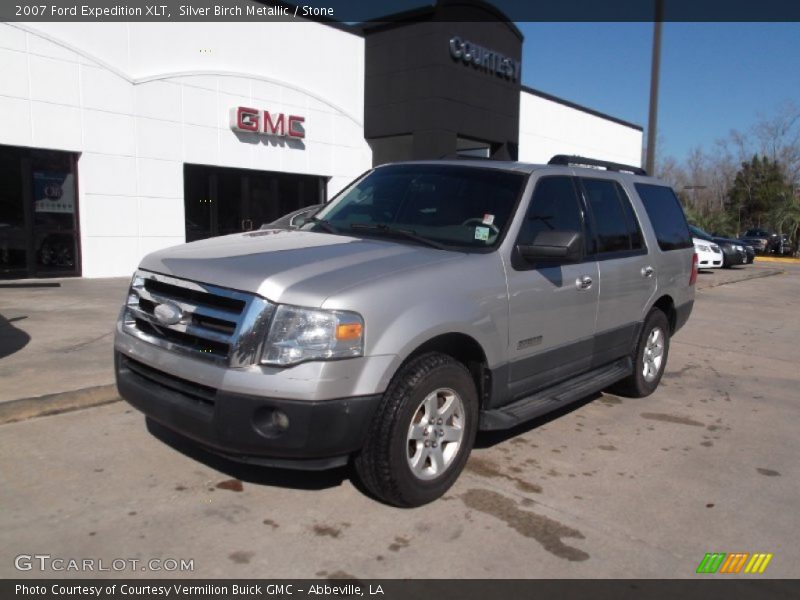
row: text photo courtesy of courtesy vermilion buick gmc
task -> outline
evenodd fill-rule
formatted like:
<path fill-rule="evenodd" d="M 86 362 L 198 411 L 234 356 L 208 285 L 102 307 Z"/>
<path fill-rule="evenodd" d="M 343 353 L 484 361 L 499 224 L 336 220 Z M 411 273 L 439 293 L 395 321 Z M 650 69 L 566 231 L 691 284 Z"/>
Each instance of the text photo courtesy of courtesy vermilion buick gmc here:
<path fill-rule="evenodd" d="M 457 479 L 469 456 L 478 430 L 503 430 L 606 389 L 640 398 L 654 392 L 666 367 L 671 336 L 686 323 L 693 306 L 697 261 L 685 216 L 673 189 L 638 168 L 580 157 L 556 156 L 546 165 L 471 159 L 399 163 L 372 168 L 292 230 L 271 228 L 212 238 L 158 251 L 145 257 L 133 277 L 115 332 L 115 362 L 119 393 L 154 424 L 214 453 L 236 460 L 272 467 L 323 469 L 352 463 L 364 487 L 377 498 L 395 506 L 416 507 L 440 497 Z"/>

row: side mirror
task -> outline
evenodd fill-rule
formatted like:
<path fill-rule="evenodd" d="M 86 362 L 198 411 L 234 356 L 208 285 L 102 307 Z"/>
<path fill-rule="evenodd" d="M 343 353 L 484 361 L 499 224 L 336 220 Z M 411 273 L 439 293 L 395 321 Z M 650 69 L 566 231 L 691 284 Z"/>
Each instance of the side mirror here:
<path fill-rule="evenodd" d="M 575 231 L 543 231 L 538 233 L 532 245 L 518 245 L 517 249 L 521 257 L 530 262 L 553 260 L 567 262 L 578 262 L 583 256 L 583 235 Z"/>
<path fill-rule="evenodd" d="M 290 226 L 293 228 L 299 228 L 303 226 L 306 222 L 308 217 L 304 216 L 297 216 L 291 221 Z"/>

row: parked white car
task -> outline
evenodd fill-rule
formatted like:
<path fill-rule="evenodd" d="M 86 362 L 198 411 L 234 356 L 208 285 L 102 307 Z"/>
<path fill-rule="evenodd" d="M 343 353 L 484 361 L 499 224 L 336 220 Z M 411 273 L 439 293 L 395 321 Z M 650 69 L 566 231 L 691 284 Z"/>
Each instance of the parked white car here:
<path fill-rule="evenodd" d="M 695 251 L 698 256 L 698 268 L 719 268 L 723 266 L 723 255 L 722 251 L 718 245 L 712 242 L 699 238 L 694 237 L 693 240 Z"/>

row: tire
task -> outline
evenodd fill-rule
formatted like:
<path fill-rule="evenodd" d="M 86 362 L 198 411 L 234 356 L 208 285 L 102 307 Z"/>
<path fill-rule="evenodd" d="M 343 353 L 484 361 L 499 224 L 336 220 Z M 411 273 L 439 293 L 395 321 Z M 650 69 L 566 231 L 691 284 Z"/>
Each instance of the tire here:
<path fill-rule="evenodd" d="M 634 371 L 631 375 L 612 386 L 611 391 L 620 395 L 636 398 L 646 397 L 653 393 L 657 387 L 663 375 L 668 358 L 670 339 L 670 327 L 667 317 L 661 310 L 655 308 L 650 311 L 646 319 L 635 348 L 634 359 Z M 645 357 L 646 351 L 654 346 L 661 349 L 661 354 L 649 362 L 650 367 L 647 375 L 645 375 Z M 660 332 L 654 340 L 653 336 L 656 331 Z"/>
<path fill-rule="evenodd" d="M 466 368 L 450 356 L 439 353 L 428 353 L 413 359 L 397 372 L 386 391 L 368 432 L 364 446 L 354 461 L 357 474 L 368 491 L 384 502 L 399 507 L 414 507 L 426 504 L 442 496 L 453 484 L 463 469 L 474 443 L 478 421 L 478 397 L 472 377 Z M 435 429 L 427 424 L 429 415 L 434 416 Z"/>

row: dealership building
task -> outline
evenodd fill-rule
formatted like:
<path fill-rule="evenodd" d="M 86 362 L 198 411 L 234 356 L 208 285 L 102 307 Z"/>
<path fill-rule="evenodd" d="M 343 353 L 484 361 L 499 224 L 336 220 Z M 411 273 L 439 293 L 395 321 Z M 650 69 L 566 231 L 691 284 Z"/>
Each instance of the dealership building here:
<path fill-rule="evenodd" d="M 575 154 L 636 165 L 641 161 L 642 127 L 527 87 L 521 80 L 523 35 L 491 6 L 478 1 L 451 3 L 444 1 L 405 20 L 349 26 L 315 21 L 206 23 L 67 22 L 0 23 L 0 270 L 0 278 L 64 276 L 128 276 L 146 253 L 172 245 L 256 228 L 296 208 L 325 201 L 366 170 L 384 162 L 464 155 L 542 163 L 556 154 Z"/>

